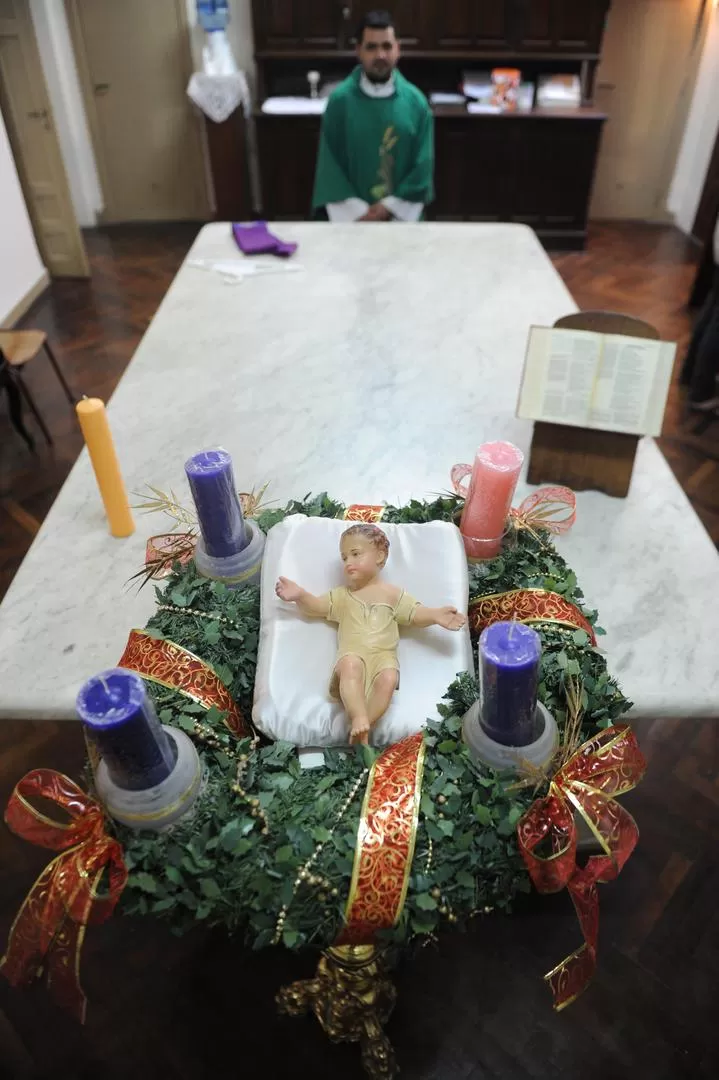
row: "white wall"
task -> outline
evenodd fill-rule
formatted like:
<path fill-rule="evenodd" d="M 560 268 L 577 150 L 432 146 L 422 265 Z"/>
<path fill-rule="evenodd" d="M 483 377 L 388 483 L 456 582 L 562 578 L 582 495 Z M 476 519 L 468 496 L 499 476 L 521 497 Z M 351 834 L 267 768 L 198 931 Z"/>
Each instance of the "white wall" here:
<path fill-rule="evenodd" d="M 30 8 L 58 136 L 75 212 L 80 226 L 91 226 L 96 224 L 98 214 L 103 208 L 104 202 L 92 144 L 63 0 L 30 0 Z"/>
<path fill-rule="evenodd" d="M 713 0 L 715 7 L 711 15 L 695 89 L 684 134 L 667 200 L 667 208 L 674 216 L 676 224 L 685 232 L 690 233 L 699 204 L 709 163 L 719 128 L 719 8 Z"/>
<path fill-rule="evenodd" d="M 0 113 L 0 326 L 7 316 L 37 284 L 45 272 L 35 241 L 33 231 L 24 200 L 2 115 Z"/>

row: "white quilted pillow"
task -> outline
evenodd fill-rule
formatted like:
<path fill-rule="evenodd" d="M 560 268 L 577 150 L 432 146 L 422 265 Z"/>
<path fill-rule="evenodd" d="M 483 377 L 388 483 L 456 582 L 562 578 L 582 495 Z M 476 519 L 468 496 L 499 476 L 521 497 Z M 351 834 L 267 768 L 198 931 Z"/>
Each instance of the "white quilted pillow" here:
<path fill-rule="evenodd" d="M 288 577 L 317 595 L 344 583 L 338 543 L 349 522 L 293 515 L 274 527 L 267 536 L 262 571 L 261 627 L 253 713 L 254 724 L 270 738 L 290 741 L 299 746 L 347 745 L 347 720 L 341 705 L 329 699 L 328 688 L 337 650 L 337 626 L 302 615 L 294 604 L 286 604 L 275 595 L 274 587 L 279 575 Z M 427 718 L 437 718 L 436 706 L 459 672 L 474 670 L 469 631 L 449 632 L 439 627 L 420 629 L 401 628 L 399 652 L 401 683 L 386 714 L 376 725 L 370 740 L 377 746 L 395 742 L 421 729 Z M 469 576 L 463 544 L 457 528 L 449 523 L 437 522 L 425 524 L 392 525 L 381 523 L 392 545 L 383 574 L 387 581 L 402 587 L 426 606 L 453 605 L 466 613 Z"/>

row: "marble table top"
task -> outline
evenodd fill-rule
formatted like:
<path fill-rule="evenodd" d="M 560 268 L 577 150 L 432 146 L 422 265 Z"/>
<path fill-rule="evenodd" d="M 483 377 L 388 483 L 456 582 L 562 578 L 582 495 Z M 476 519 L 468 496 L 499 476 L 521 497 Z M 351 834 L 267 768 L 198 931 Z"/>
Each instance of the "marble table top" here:
<path fill-rule="evenodd" d="M 400 502 L 448 489 L 451 465 L 471 460 L 476 446 L 487 439 L 508 438 L 528 452 L 533 425 L 514 416 L 528 330 L 533 323 L 549 325 L 576 306 L 533 233 L 523 226 L 459 224 L 340 226 L 284 223 L 276 228 L 282 239 L 298 241 L 301 272 L 285 273 L 270 255 L 258 263 L 279 270 L 230 284 L 215 271 L 183 265 L 112 398 L 109 415 L 129 491 L 139 492 L 147 482 L 189 498 L 182 463 L 195 450 L 220 443 L 232 452 L 240 489 L 271 480 L 270 495 L 280 501 L 325 489 L 343 502 Z M 611 670 L 643 716 L 719 714 L 719 556 L 653 440 L 641 441 L 630 494 L 624 501 L 593 493 L 578 494 L 578 524 L 557 542 L 609 634 L 602 640 Z M 164 518 L 137 516 L 137 533 L 124 541 L 110 538 L 87 455 L 83 450 L 0 606 L 0 717 L 71 718 L 76 691 L 85 678 L 118 662 L 131 627 L 143 625 L 154 607 L 151 587 L 139 592 L 125 583 L 143 562 L 146 537 L 165 530 Z M 238 258 L 227 224 L 210 224 L 200 235 L 187 259 Z"/>

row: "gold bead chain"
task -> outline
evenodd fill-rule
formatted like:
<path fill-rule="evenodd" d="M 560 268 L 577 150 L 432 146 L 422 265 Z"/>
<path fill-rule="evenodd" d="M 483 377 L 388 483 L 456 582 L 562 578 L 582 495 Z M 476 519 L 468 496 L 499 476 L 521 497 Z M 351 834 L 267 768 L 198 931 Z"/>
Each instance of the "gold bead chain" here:
<path fill-rule="evenodd" d="M 284 905 L 280 911 L 276 924 L 273 944 L 279 944 L 281 939 L 287 914 L 289 909 L 300 886 L 305 882 L 310 885 L 318 885 L 329 886 L 329 882 L 320 876 L 310 874 L 310 869 L 319 858 L 326 844 L 330 841 L 335 830 L 339 825 L 357 794 L 370 769 L 365 768 L 342 805 L 335 822 L 331 829 L 328 839 L 319 843 L 312 854 L 299 870 L 293 884 L 292 894 L 288 903 Z M 335 897 L 338 893 L 338 889 L 331 889 L 331 895 Z"/>
<path fill-rule="evenodd" d="M 236 621 L 218 613 L 205 612 L 198 609 L 181 607 L 175 605 L 165 604 L 157 604 L 157 611 L 165 611 L 183 615 L 192 615 L 196 617 L 209 619 L 232 626 L 241 630 L 242 628 Z"/>

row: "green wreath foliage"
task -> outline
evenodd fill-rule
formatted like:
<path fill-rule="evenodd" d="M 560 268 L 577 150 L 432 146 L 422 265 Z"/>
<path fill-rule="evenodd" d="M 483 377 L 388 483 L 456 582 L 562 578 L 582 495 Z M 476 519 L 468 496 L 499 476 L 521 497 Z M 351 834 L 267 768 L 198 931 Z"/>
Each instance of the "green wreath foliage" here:
<path fill-rule="evenodd" d="M 131 876 L 121 898 L 122 911 L 161 916 L 180 934 L 203 922 L 239 933 L 256 949 L 279 943 L 290 949 L 330 946 L 340 931 L 351 878 L 358 824 L 368 769 L 379 751 L 372 748 L 325 749 L 325 768 L 301 770 L 294 746 L 284 741 L 252 747 L 250 738 L 238 740 L 225 728 L 220 710 L 206 710 L 168 688 L 148 684 L 163 723 L 174 724 L 195 738 L 197 721 L 213 735 L 213 745 L 197 742 L 208 780 L 192 817 L 163 834 L 136 832 L 116 825 Z M 530 883 L 516 843 L 516 823 L 539 792 L 474 763 L 461 739 L 462 717 L 477 697 L 476 679 L 466 674 L 456 679 L 439 708 L 441 721 L 426 723 L 426 753 L 416 845 L 406 902 L 397 926 L 383 933 L 388 942 L 398 944 L 434 935 L 444 923 L 463 929 L 476 914 L 510 910 L 517 892 L 529 891 Z M 163 588 L 156 588 L 157 602 L 178 610 L 157 610 L 147 625 L 148 632 L 191 650 L 211 665 L 248 718 L 251 710 L 259 631 L 259 587 L 233 591 L 199 576 L 192 563 L 175 569 Z M 540 697 L 563 728 L 566 718 L 567 679 L 580 680 L 583 707 L 582 734 L 585 738 L 613 722 L 631 706 L 607 671 L 605 659 L 584 631 L 539 625 L 543 645 Z M 539 587 L 557 592 L 578 606 L 599 634 L 596 612 L 587 609 L 575 576 L 545 533 L 535 535 L 522 530 L 502 556 L 470 568 L 470 598 L 518 588 Z M 412 501 L 406 507 L 388 507 L 382 520 L 391 524 L 454 519 L 463 504 L 452 495 L 429 502 Z M 290 513 L 341 518 L 345 507 L 324 494 L 260 514 L 259 525 L 266 531 Z M 239 793 L 233 789 L 240 754 L 248 755 Z M 297 885 L 298 873 L 319 846 L 320 850 L 308 874 Z M 342 809 L 353 790 L 355 796 L 342 815 Z"/>

